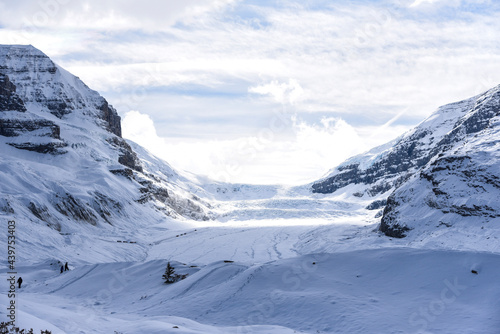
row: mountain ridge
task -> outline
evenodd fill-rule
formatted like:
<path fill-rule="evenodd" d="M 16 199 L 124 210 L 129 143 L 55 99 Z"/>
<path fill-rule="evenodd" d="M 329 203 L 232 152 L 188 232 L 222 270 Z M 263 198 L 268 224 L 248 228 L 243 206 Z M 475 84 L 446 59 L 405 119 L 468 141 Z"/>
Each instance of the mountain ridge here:
<path fill-rule="evenodd" d="M 382 220 L 380 228 L 387 236 L 404 237 L 412 230 L 425 230 L 424 226 L 434 223 L 438 226 L 451 227 L 455 225 L 468 224 L 469 229 L 488 226 L 495 230 L 500 222 L 500 206 L 496 200 L 500 195 L 500 157 L 498 153 L 500 146 L 500 85 L 476 97 L 473 107 L 457 122 L 455 127 L 442 139 L 440 148 L 436 149 L 432 159 L 416 174 L 389 196 Z"/>
<path fill-rule="evenodd" d="M 380 230 L 390 237 L 405 237 L 410 230 L 417 228 L 418 224 L 407 223 L 406 214 L 400 207 L 404 203 L 413 203 L 412 208 L 420 206 L 429 210 L 419 210 L 419 217 L 425 217 L 429 215 L 428 211 L 440 206 L 428 197 L 424 200 L 415 195 L 397 196 L 406 189 L 414 194 L 425 190 L 418 187 L 410 187 L 409 184 L 415 184 L 419 178 L 426 180 L 434 185 L 433 190 L 436 196 L 445 195 L 450 190 L 436 188 L 442 180 L 438 182 L 434 178 L 436 172 L 457 168 L 457 161 L 473 161 L 468 168 L 481 169 L 481 154 L 489 151 L 481 146 L 489 143 L 494 146 L 500 138 L 494 129 L 498 127 L 496 119 L 500 114 L 500 85 L 483 93 L 468 99 L 444 105 L 417 126 L 394 141 L 347 160 L 335 168 L 325 177 L 311 184 L 311 192 L 327 194 L 339 191 L 349 185 L 358 184 L 357 191 L 350 196 L 374 198 L 373 204 L 366 208 L 373 209 L 385 207 L 384 211 L 378 214 L 381 218 Z M 483 204 L 463 205 L 445 205 L 441 208 L 445 214 L 457 214 L 460 218 L 468 215 L 495 218 L 499 215 L 500 207 Z M 484 189 L 484 185 L 492 184 L 497 187 L 498 172 L 491 171 L 482 175 L 483 182 L 478 182 L 472 187 Z M 472 158 L 466 154 L 462 156 L 451 156 L 449 152 L 471 144 L 475 143 L 476 147 L 469 147 L 469 151 L 475 154 Z M 465 171 L 459 182 L 470 183 L 473 175 Z M 491 155 L 489 164 L 494 164 L 498 158 Z M 466 196 L 470 196 L 476 192 L 469 191 Z M 457 186 L 448 183 L 448 187 Z"/>
<path fill-rule="evenodd" d="M 104 227 L 117 224 L 143 224 L 142 220 L 147 217 L 153 221 L 166 217 L 188 217 L 192 219 L 208 219 L 210 211 L 206 204 L 178 185 L 172 184 L 162 175 L 148 172 L 134 150 L 121 136 L 121 120 L 117 112 L 105 99 L 74 76 L 56 64 L 42 52 L 31 46 L 10 46 L 0 45 L 0 145 L 3 153 L 0 158 L 3 199 L 0 208 L 4 214 L 15 214 L 19 217 L 63 231 L 76 222 Z"/>

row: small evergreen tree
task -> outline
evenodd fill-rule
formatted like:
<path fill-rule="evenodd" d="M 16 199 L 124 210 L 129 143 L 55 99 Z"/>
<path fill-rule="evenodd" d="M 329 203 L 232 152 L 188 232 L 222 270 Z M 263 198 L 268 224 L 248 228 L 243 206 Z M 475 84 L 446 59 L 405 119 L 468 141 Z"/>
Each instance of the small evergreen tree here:
<path fill-rule="evenodd" d="M 167 265 L 164 275 L 162 277 L 165 281 L 166 284 L 170 284 L 175 282 L 177 279 L 177 275 L 175 274 L 175 270 L 173 266 L 170 265 L 170 262 L 168 262 Z"/>

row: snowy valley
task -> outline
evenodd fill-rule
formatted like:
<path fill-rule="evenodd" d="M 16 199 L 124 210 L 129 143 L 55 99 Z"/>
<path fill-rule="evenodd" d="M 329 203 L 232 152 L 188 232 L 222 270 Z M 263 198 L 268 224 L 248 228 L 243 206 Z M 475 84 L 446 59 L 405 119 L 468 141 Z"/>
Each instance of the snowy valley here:
<path fill-rule="evenodd" d="M 500 85 L 476 97 L 442 107 L 408 133 L 387 144 L 350 159 L 330 171 L 323 179 L 301 186 L 227 184 L 173 169 L 169 164 L 121 136 L 120 116 L 106 100 L 33 46 L 0 46 L 0 217 L 2 221 L 0 248 L 7 249 L 7 222 L 16 221 L 16 272 L 23 277 L 23 287 L 17 291 L 17 326 L 60 333 L 482 333 L 500 332 L 500 203 Z M 7 321 L 9 262 L 1 261 L 2 285 L 0 321 Z M 166 285 L 161 278 L 168 261 L 187 279 Z M 60 273 L 60 265 L 68 261 L 71 271 Z"/>

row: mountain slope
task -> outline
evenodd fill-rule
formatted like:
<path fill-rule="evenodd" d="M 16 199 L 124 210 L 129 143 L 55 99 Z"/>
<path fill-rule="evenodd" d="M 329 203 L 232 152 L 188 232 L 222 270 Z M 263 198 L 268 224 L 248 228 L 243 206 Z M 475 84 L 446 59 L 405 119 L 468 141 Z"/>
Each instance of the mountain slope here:
<path fill-rule="evenodd" d="M 131 147 L 121 136 L 120 118 L 114 108 L 96 92 L 90 89 L 80 80 L 55 64 L 43 53 L 31 46 L 2 46 L 0 48 L 0 145 L 2 153 L 0 157 L 0 179 L 1 185 L 0 214 L 10 216 L 20 221 L 30 221 L 41 226 L 47 226 L 62 233 L 69 233 L 92 226 L 109 229 L 143 225 L 170 217 L 186 217 L 192 219 L 208 219 L 210 214 L 207 203 L 189 193 L 189 187 L 183 184 L 174 184 L 166 169 L 161 173 L 142 161 Z M 155 161 L 154 157 L 144 151 L 141 159 Z M 170 169 L 171 176 L 176 172 Z"/>
<path fill-rule="evenodd" d="M 382 194 L 387 194 L 403 183 L 414 173 L 427 163 L 436 153 L 439 149 L 446 134 L 454 128 L 457 119 L 465 115 L 470 108 L 474 105 L 475 99 L 469 99 L 457 103 L 453 103 L 439 108 L 436 112 L 416 127 L 394 141 L 373 149 L 368 152 L 349 159 L 337 167 L 327 176 L 312 184 L 312 191 L 316 193 L 332 193 L 350 184 L 358 184 L 363 185 L 356 196 L 376 196 Z"/>
<path fill-rule="evenodd" d="M 451 227 L 467 229 L 470 233 L 477 229 L 497 229 L 500 222 L 500 155 L 500 85 L 475 98 L 473 105 L 454 123 L 454 128 L 445 135 L 436 149 L 432 158 L 423 168 L 390 196 L 382 219 L 381 230 L 389 236 L 404 237 L 410 229 L 426 229 L 437 226 L 446 229 Z"/>
<path fill-rule="evenodd" d="M 496 226 L 500 216 L 500 206 L 497 199 L 500 194 L 500 156 L 498 152 L 500 139 L 500 85 L 476 97 L 443 106 L 415 128 L 394 141 L 348 160 L 333 170 L 327 177 L 312 184 L 312 191 L 318 193 L 332 193 L 356 190 L 350 194 L 359 197 L 374 197 L 374 202 L 366 209 L 377 209 L 385 206 L 381 223 L 380 230 L 390 237 L 403 237 L 412 229 L 422 226 L 427 226 L 426 233 L 433 233 L 436 227 L 443 228 L 460 225 L 466 229 L 472 226 L 483 228 L 482 224 L 492 223 L 487 226 Z"/>

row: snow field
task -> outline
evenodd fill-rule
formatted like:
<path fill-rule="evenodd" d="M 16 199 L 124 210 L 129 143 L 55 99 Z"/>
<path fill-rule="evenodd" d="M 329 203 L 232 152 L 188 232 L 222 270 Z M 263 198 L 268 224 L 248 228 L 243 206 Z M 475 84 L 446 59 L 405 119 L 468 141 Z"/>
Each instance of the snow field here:
<path fill-rule="evenodd" d="M 26 284 L 20 292 L 18 299 L 22 311 L 19 315 L 19 324 L 51 329 L 56 333 L 181 333 L 320 333 L 496 333 L 500 325 L 500 288 L 497 283 L 500 272 L 500 256 L 495 254 L 447 251 L 431 251 L 406 248 L 388 248 L 329 254 L 312 254 L 258 264 L 219 261 L 197 267 L 172 261 L 178 273 L 190 273 L 186 279 L 171 285 L 164 285 L 161 277 L 166 265 L 166 260 L 108 263 L 81 266 L 62 274 L 47 262 L 23 268 Z M 478 274 L 470 273 L 473 268 Z"/>

